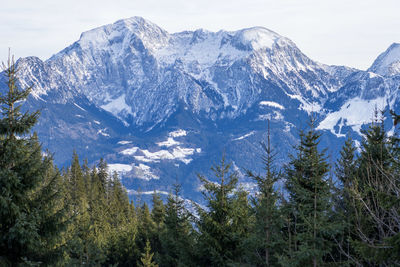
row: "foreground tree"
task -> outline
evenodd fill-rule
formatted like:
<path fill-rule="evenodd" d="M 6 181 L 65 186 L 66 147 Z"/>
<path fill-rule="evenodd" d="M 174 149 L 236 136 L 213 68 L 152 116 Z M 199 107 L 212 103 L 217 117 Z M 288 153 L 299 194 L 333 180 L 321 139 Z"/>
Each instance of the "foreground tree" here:
<path fill-rule="evenodd" d="M 8 65 L 4 66 L 8 89 L 7 93 L 0 97 L 1 112 L 2 116 L 0 120 L 0 245 L 0 265 L 17 264 L 32 264 L 42 262 L 49 264 L 57 262 L 62 254 L 61 247 L 62 243 L 61 234 L 65 227 L 65 210 L 62 202 L 61 181 L 59 173 L 53 166 L 51 156 L 42 156 L 41 147 L 36 136 L 29 134 L 38 119 L 39 113 L 22 112 L 20 103 L 27 99 L 31 88 L 21 90 L 17 86 L 17 70 L 13 58 L 9 58 Z"/>
<path fill-rule="evenodd" d="M 355 254 L 354 247 L 351 243 L 356 239 L 355 212 L 356 212 L 354 199 L 352 195 L 352 190 L 357 182 L 358 177 L 357 172 L 358 166 L 356 156 L 356 149 L 351 138 L 348 138 L 340 152 L 340 156 L 336 164 L 335 172 L 336 174 L 338 185 L 335 191 L 335 197 L 334 201 L 335 205 L 335 219 L 340 226 L 338 235 L 334 237 L 336 245 L 336 253 L 338 256 L 338 261 L 341 265 L 350 266 L 356 264 L 360 265 Z"/>
<path fill-rule="evenodd" d="M 399 145 L 397 137 L 388 138 L 384 129 L 383 120 L 380 122 L 376 119 L 364 133 L 364 138 L 362 143 L 358 166 L 356 183 L 350 188 L 351 196 L 355 204 L 355 210 L 354 214 L 357 239 L 352 243 L 359 255 L 364 265 L 396 266 L 400 264 L 400 202 L 399 197 L 400 193 L 399 164 Z"/>
<path fill-rule="evenodd" d="M 328 165 L 325 160 L 324 153 L 318 152 L 318 145 L 320 136 L 311 125 L 311 129 L 305 134 L 301 133 L 300 137 L 301 139 L 300 144 L 297 148 L 297 154 L 291 160 L 286 169 L 286 188 L 289 194 L 289 208 L 287 217 L 291 219 L 292 225 L 286 227 L 290 232 L 289 236 L 291 237 L 290 243 L 287 248 L 286 256 L 282 258 L 281 263 L 285 266 L 318 266 L 330 260 L 329 255 L 333 245 L 331 237 L 334 232 L 334 222 L 331 221 L 330 215 L 332 211 L 332 197 L 327 177 L 328 169 Z"/>
<path fill-rule="evenodd" d="M 147 239 L 146 244 L 146 245 L 144 249 L 144 253 L 141 254 L 142 256 L 140 260 L 141 262 L 137 265 L 141 266 L 146 267 L 158 267 L 158 265 L 154 262 L 152 258 L 153 258 L 154 253 L 151 252 L 151 248 L 150 243 Z"/>
<path fill-rule="evenodd" d="M 282 239 L 281 228 L 283 223 L 278 205 L 279 195 L 274 187 L 280 178 L 280 174 L 275 170 L 274 161 L 275 154 L 271 146 L 270 139 L 269 122 L 268 124 L 267 143 L 262 143 L 262 147 L 265 153 L 262 157 L 265 173 L 264 175 L 257 175 L 250 171 L 247 172 L 248 176 L 252 178 L 257 183 L 258 191 L 253 201 L 254 207 L 255 220 L 254 227 L 250 236 L 250 247 L 251 261 L 257 265 L 268 266 L 276 266 L 278 263 L 278 257 L 281 252 Z"/>
<path fill-rule="evenodd" d="M 206 266 L 226 266 L 230 264 L 239 264 L 242 260 L 244 252 L 242 244 L 247 237 L 249 224 L 245 220 L 248 218 L 241 216 L 248 211 L 247 195 L 241 190 L 236 191 L 238 180 L 236 173 L 230 173 L 230 164 L 226 164 L 223 157 L 221 164 L 212 168 L 217 179 L 216 183 L 212 182 L 199 174 L 199 178 L 204 188 L 203 192 L 208 210 L 197 207 L 197 211 L 199 215 L 197 225 L 199 232 L 198 245 L 196 249 L 199 254 L 199 265 Z"/>
<path fill-rule="evenodd" d="M 175 184 L 174 187 L 174 194 L 169 194 L 166 206 L 164 225 L 165 223 L 165 230 L 161 233 L 162 256 L 160 263 L 161 266 L 190 266 L 191 262 L 193 259 L 194 245 L 193 230 L 190 221 L 191 216 L 184 206 L 184 201 L 180 195 L 180 185 Z"/>

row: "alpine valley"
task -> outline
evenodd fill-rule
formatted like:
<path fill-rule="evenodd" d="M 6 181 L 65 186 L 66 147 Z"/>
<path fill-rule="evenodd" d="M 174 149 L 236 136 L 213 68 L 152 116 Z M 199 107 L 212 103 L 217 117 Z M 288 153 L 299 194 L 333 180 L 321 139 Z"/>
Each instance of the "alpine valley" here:
<path fill-rule="evenodd" d="M 60 167 L 70 163 L 73 150 L 92 164 L 102 157 L 107 161 L 110 169 L 118 172 L 132 198 L 139 191 L 147 195 L 155 190 L 167 194 L 176 181 L 182 184 L 184 197 L 200 202 L 201 196 L 197 172 L 212 178 L 210 168 L 213 162 L 219 162 L 223 153 L 239 175 L 242 186 L 251 191 L 255 184 L 245 176 L 246 169 L 261 171 L 261 142 L 267 137 L 267 121 L 270 121 L 272 144 L 277 154 L 277 164 L 281 165 L 288 161 L 287 156 L 298 142 L 300 130 L 307 129 L 310 115 L 316 117 L 316 128 L 322 131 L 321 148 L 327 148 L 328 161 L 334 162 L 347 134 L 360 143 L 362 129 L 374 118 L 374 109 L 399 111 L 400 59 L 400 44 L 394 43 L 376 59 L 367 71 L 341 66 L 330 66 L 314 61 L 301 52 L 291 40 L 263 27 L 256 27 L 230 32 L 226 31 L 210 32 L 202 29 L 171 34 L 154 24 L 140 17 L 132 17 L 82 33 L 79 40 L 45 61 L 35 57 L 20 58 L 17 62 L 21 88 L 32 86 L 32 92 L 24 106 L 31 111 L 39 109 L 42 115 L 35 129 L 44 147 L 53 153 L 56 164 Z M 385 125 L 390 134 L 394 131 L 390 116 L 386 111 Z M 5 77 L 1 74 L 0 89 L 6 91 Z"/>

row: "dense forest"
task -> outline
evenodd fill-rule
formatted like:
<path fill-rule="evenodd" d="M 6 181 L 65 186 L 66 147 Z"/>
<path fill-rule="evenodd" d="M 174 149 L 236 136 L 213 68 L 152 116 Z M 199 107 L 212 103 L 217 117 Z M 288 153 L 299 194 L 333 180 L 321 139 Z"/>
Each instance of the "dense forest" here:
<path fill-rule="evenodd" d="M 21 106 L 31 90 L 17 88 L 17 70 L 12 59 L 5 70 L 9 91 L 0 97 L 1 110 L 0 127 L 0 266 L 231 266 L 400 266 L 400 140 L 396 135 L 388 136 L 381 119 L 376 118 L 363 133 L 363 141 L 358 149 L 351 138 L 347 138 L 337 163 L 332 166 L 328 163 L 325 151 L 319 147 L 320 134 L 315 130 L 313 119 L 306 131 L 300 133 L 299 142 L 286 165 L 279 169 L 275 159 L 276 151 L 272 148 L 268 138 L 263 145 L 265 153 L 259 160 L 264 162 L 264 170 L 262 174 L 247 170 L 247 175 L 258 184 L 256 195 L 250 195 L 239 186 L 237 176 L 223 156 L 220 164 L 212 167 L 215 177 L 198 176 L 203 187 L 204 207 L 193 203 L 196 208 L 194 214 L 188 211 L 180 194 L 180 185 L 176 184 L 165 203 L 157 193 L 153 195 L 151 211 L 145 202 L 132 204 L 117 174 L 110 174 L 103 159 L 95 166 L 90 166 L 74 152 L 70 167 L 59 170 L 53 163 L 51 152 L 43 152 L 37 136 L 31 131 L 40 113 L 21 112 Z M 399 117 L 391 111 L 395 125 Z M 285 185 L 278 190 L 278 183 Z"/>

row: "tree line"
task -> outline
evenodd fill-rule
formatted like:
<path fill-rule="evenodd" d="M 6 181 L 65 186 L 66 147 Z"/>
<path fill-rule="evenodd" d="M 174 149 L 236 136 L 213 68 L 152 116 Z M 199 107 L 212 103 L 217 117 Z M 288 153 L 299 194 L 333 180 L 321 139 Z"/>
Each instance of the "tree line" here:
<path fill-rule="evenodd" d="M 104 159 L 94 166 L 89 166 L 87 161 L 80 161 L 77 154 L 73 153 L 71 165 L 60 170 L 53 164 L 51 152 L 43 153 L 37 135 L 30 132 L 40 113 L 21 112 L 21 106 L 31 90 L 17 87 L 17 71 L 11 58 L 5 68 L 8 91 L 0 97 L 1 112 L 0 125 L 0 266 L 375 266 L 400 266 L 400 140 L 396 135 L 388 136 L 382 120 L 374 119 L 363 133 L 363 140 L 358 148 L 350 137 L 346 140 L 337 162 L 332 166 L 327 162 L 326 151 L 319 148 L 320 133 L 316 131 L 311 120 L 309 129 L 299 134 L 300 141 L 284 167 L 278 168 L 275 159 L 276 151 L 271 147 L 269 129 L 266 142 L 262 144 L 264 151 L 263 157 L 264 173 L 246 172 L 257 184 L 256 195 L 250 195 L 238 184 L 238 177 L 224 157 L 219 164 L 212 167 L 214 177 L 197 176 L 201 182 L 205 206 L 195 204 L 195 213 L 189 212 L 181 195 L 180 184 L 175 184 L 165 203 L 157 193 L 153 194 L 151 210 L 145 202 L 133 204 L 116 173 L 110 174 Z M 278 183 L 283 184 L 283 190 L 278 190 Z M 392 112 L 395 122 L 400 118 Z"/>

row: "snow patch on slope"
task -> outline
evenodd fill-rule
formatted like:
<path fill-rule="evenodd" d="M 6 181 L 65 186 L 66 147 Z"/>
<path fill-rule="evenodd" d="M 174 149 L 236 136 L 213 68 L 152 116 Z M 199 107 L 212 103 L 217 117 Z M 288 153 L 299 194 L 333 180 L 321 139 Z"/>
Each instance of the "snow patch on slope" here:
<path fill-rule="evenodd" d="M 176 146 L 180 144 L 182 144 L 174 139 L 174 138 L 179 137 L 186 136 L 187 134 L 187 132 L 185 130 L 179 129 L 178 130 L 171 132 L 167 135 L 169 136 L 166 141 L 164 141 L 156 143 L 158 146 L 163 147 L 169 147 Z"/>
<path fill-rule="evenodd" d="M 189 157 L 196 153 L 201 153 L 201 148 L 186 148 L 181 146 L 181 142 L 176 141 L 174 138 L 182 137 L 187 135 L 187 130 L 179 129 L 168 133 L 168 137 L 166 141 L 158 142 L 157 141 L 156 146 L 170 148 L 153 151 L 146 149 L 141 149 L 135 146 L 130 148 L 125 149 L 120 152 L 121 154 L 129 156 L 133 156 L 135 160 L 142 162 L 153 163 L 158 163 L 163 160 L 177 160 L 182 162 L 188 165 L 193 159 Z M 120 141 L 119 144 L 122 142 L 126 145 L 125 141 Z"/>
<path fill-rule="evenodd" d="M 110 137 L 111 136 L 107 133 L 106 132 L 107 128 L 103 128 L 105 129 L 101 129 L 97 131 L 97 134 L 99 134 L 106 137 Z"/>
<path fill-rule="evenodd" d="M 115 164 L 108 164 L 108 167 L 111 172 L 124 173 L 130 172 L 132 170 L 132 166 L 127 164 L 113 163 Z"/>
<path fill-rule="evenodd" d="M 165 141 L 160 142 L 156 143 L 158 146 L 163 147 L 163 146 L 168 147 L 175 146 L 180 144 L 181 143 L 176 141 L 171 137 L 167 137 L 169 138 Z"/>
<path fill-rule="evenodd" d="M 127 191 L 129 195 L 151 195 L 155 193 L 158 194 L 169 195 L 169 193 L 165 191 L 158 190 L 150 191 L 140 191 L 132 190 L 128 189 Z"/>
<path fill-rule="evenodd" d="M 179 129 L 175 131 L 169 133 L 169 136 L 173 137 L 177 137 L 186 136 L 187 134 L 187 132 L 185 130 Z"/>
<path fill-rule="evenodd" d="M 124 155 L 132 155 L 136 153 L 139 149 L 138 147 L 131 147 L 133 148 L 129 148 L 122 151 L 120 153 Z"/>
<path fill-rule="evenodd" d="M 140 163 L 139 165 L 135 165 L 133 169 L 134 169 L 134 171 L 135 177 L 141 179 L 149 181 L 149 180 L 154 179 L 159 179 L 160 177 L 152 172 L 150 167 L 144 164 Z"/>
<path fill-rule="evenodd" d="M 75 103 L 73 104 L 81 110 L 83 111 L 87 111 L 86 110 L 82 108 L 82 107 Z"/>
<path fill-rule="evenodd" d="M 317 130 L 329 130 L 336 135 L 340 134 L 341 127 L 345 125 L 349 126 L 355 131 L 361 134 L 360 130 L 362 125 L 371 121 L 373 117 L 373 112 L 376 106 L 377 110 L 382 110 L 386 106 L 387 102 L 385 97 L 381 97 L 373 100 L 365 100 L 358 97 L 348 101 L 343 105 L 339 111 L 333 112 L 327 115 L 325 119 L 321 122 L 317 128 Z M 335 132 L 335 127 L 339 127 L 339 131 Z"/>
<path fill-rule="evenodd" d="M 151 152 L 147 149 L 141 150 L 139 151 L 144 155 L 140 156 L 134 156 L 135 159 L 139 161 L 148 162 L 159 162 L 162 160 L 177 160 L 181 161 L 186 164 L 189 164 L 192 160 L 193 159 L 187 157 L 192 155 L 195 153 L 195 149 L 191 148 L 181 148 L 180 146 L 176 146 L 172 151 L 165 150 L 161 150 L 153 152 Z"/>
<path fill-rule="evenodd" d="M 253 131 L 249 133 L 234 139 L 232 140 L 234 141 L 241 140 L 246 138 L 254 134 L 256 132 L 254 131 Z"/>
<path fill-rule="evenodd" d="M 123 140 L 121 141 L 120 141 L 116 144 L 124 145 L 132 143 L 131 141 L 127 141 Z"/>
<path fill-rule="evenodd" d="M 321 111 L 322 107 L 319 103 L 315 102 L 310 102 L 306 100 L 301 96 L 299 95 L 295 95 L 287 94 L 290 98 L 295 99 L 296 99 L 301 103 L 299 107 L 299 109 L 306 111 L 309 115 L 310 114 L 314 112 L 318 112 Z"/>
<path fill-rule="evenodd" d="M 261 101 L 259 104 L 262 106 L 267 106 L 277 108 L 282 110 L 285 109 L 283 106 L 275 102 L 271 101 Z"/>
<path fill-rule="evenodd" d="M 119 114 L 124 111 L 128 113 L 128 114 L 132 114 L 132 111 L 130 106 L 126 104 L 125 98 L 125 94 L 122 94 L 121 96 L 117 98 L 112 100 L 109 103 L 99 106 L 103 109 L 109 112 L 115 116 L 118 117 Z"/>

